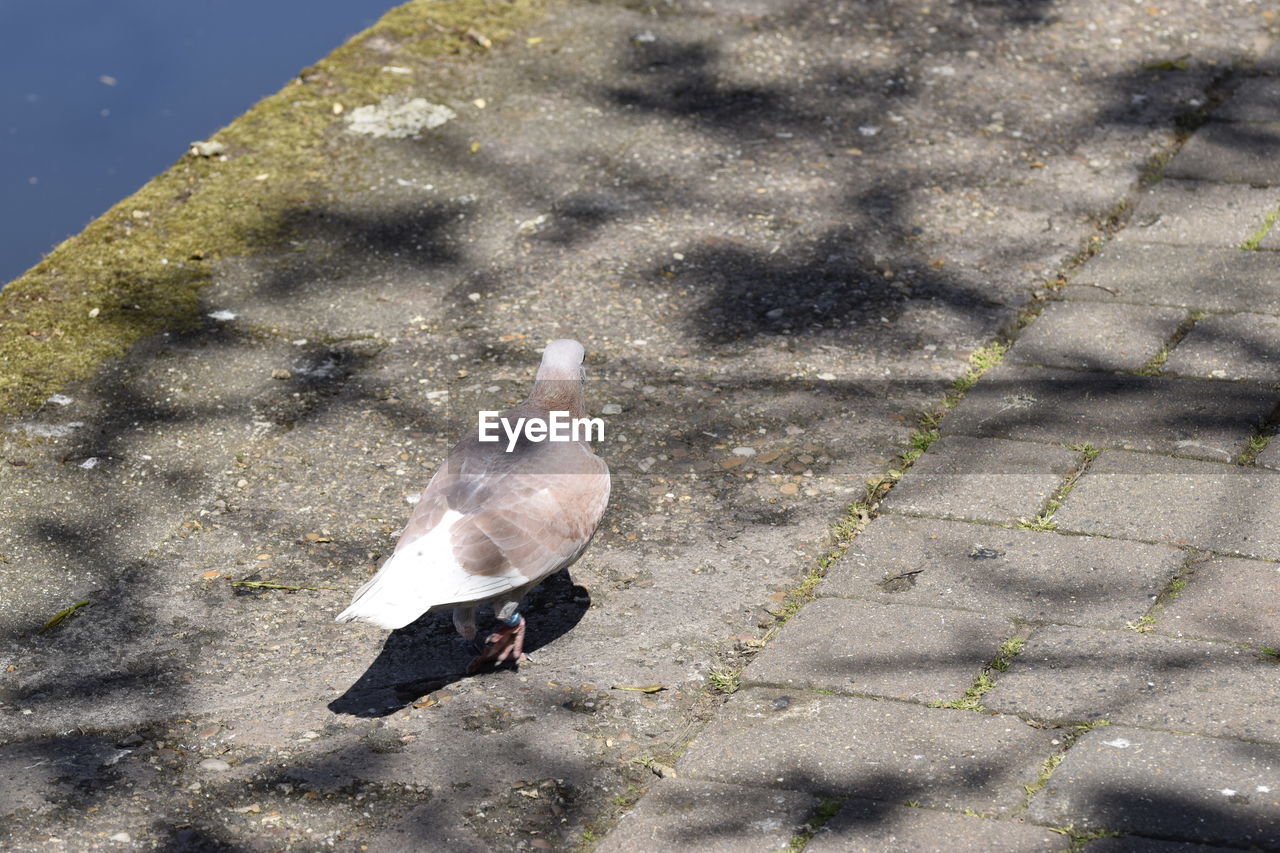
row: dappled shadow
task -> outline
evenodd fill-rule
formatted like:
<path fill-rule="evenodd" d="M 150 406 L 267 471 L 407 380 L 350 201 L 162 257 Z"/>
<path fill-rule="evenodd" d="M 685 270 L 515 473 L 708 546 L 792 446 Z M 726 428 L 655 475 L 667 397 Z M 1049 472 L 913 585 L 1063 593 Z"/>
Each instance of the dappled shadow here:
<path fill-rule="evenodd" d="M 448 611 L 425 614 L 410 625 L 389 634 L 378 656 L 354 684 L 327 706 L 332 712 L 365 717 L 379 717 L 394 713 L 424 696 L 468 676 L 467 665 L 474 653 L 460 642 Z M 521 608 L 528 624 L 524 650 L 532 659 L 538 649 L 550 644 L 574 627 L 590 607 L 590 596 L 586 588 L 572 583 L 568 570 L 561 570 L 543 582 L 529 594 Z M 490 630 L 486 607 L 478 615 L 479 639 Z"/>
<path fill-rule="evenodd" d="M 240 327 L 220 320 L 143 344 L 128 359 L 155 368 L 131 378 L 112 367 L 79 392 L 92 406 L 67 410 L 85 426 L 57 445 L 18 444 L 4 451 L 47 479 L 10 532 L 59 596 L 91 599 L 89 610 L 39 639 L 31 635 L 51 610 L 47 597 L 23 597 L 4 645 L 19 649 L 0 711 L 23 724 L 22 739 L 73 728 L 76 702 L 100 705 L 91 725 L 118 734 L 182 715 L 201 716 L 190 681 L 237 680 L 237 663 L 210 662 L 217 653 L 272 658 L 271 641 L 317 657 L 358 654 L 318 628 L 341 595 L 307 597 L 350 581 L 387 550 L 405 509 L 400 492 L 428 474 L 407 443 L 442 452 L 453 425 L 420 393 L 488 381 L 490 372 L 528 373 L 537 337 L 572 318 L 614 364 L 609 389 L 628 416 L 612 530 L 601 541 L 638 551 L 652 544 L 677 563 L 695 542 L 765 529 L 780 539 L 824 512 L 834 518 L 905 439 L 914 411 L 942 398 L 961 357 L 932 382 L 874 373 L 878 380 L 804 378 L 828 369 L 795 366 L 819 340 L 845 354 L 903 356 L 949 341 L 950 327 L 924 335 L 895 326 L 909 309 L 925 306 L 984 339 L 1011 319 L 1026 292 L 1088 232 L 1077 219 L 1107 214 L 1067 176 L 1041 180 L 1046 166 L 1085 159 L 1074 147 L 1116 128 L 1168 129 L 1211 74 L 1112 68 L 1082 81 L 1097 103 L 1066 118 L 1041 118 L 1038 104 L 1004 103 L 980 81 L 951 99 L 926 99 L 931 80 L 953 77 L 964 50 L 1017 50 L 1021 34 L 1054 25 L 1059 6 L 1037 1 L 953 3 L 927 21 L 907 5 L 796 3 L 775 14 L 735 13 L 756 35 L 784 35 L 803 47 L 777 60 L 787 73 L 768 73 L 769 45 L 735 53 L 704 32 L 605 43 L 618 72 L 603 81 L 567 68 L 564 81 L 576 107 L 606 115 L 599 136 L 572 126 L 583 172 L 561 183 L 564 151 L 548 147 L 521 163 L 502 160 L 497 132 L 477 149 L 459 126 L 403 146 L 407 163 L 493 187 L 475 200 L 469 190 L 380 204 L 377 190 L 298 207 L 264 229 L 263 256 L 226 263 L 217 295 L 242 312 Z M 1060 420 L 1058 411 L 1015 405 L 971 431 L 1066 443 L 1125 444 L 1159 432 L 1175 454 L 1209 434 L 1243 443 L 1276 401 L 1264 387 L 1204 383 L 1193 405 L 1170 406 L 1147 418 Z M 374 661 L 328 708 L 337 714 L 383 718 L 459 681 L 466 663 L 446 616 L 429 616 L 388 637 Z M 255 781 L 206 782 L 210 807 L 243 809 L 251 797 L 284 799 L 301 810 L 305 773 L 330 772 L 335 799 L 358 790 L 411 811 L 455 797 L 477 810 L 497 794 L 390 794 L 350 781 L 403 772 L 366 744 L 317 755 L 278 755 Z M 467 759 L 499 763 L 509 780 L 577 775 L 568 826 L 605 809 L 583 780 L 625 774 L 539 748 L 534 736 Z M 529 648 L 536 653 L 579 627 L 592 597 L 564 573 L 529 597 Z M 1089 414 L 1143 404 L 1156 380 L 1075 376 L 1035 392 Z M 796 768 L 779 768 L 782 787 L 894 803 L 927 796 L 929 787 L 885 769 L 838 790 Z M 154 825 L 159 849 L 241 850 L 212 812 Z M 989 193 L 1007 219 L 1062 215 L 1072 227 L 1005 234 L 961 205 L 922 215 L 924 193 L 968 202 Z M 748 377 L 710 361 L 783 343 L 797 352 Z M 282 437 L 325 427 L 312 457 L 371 456 L 369 467 L 315 466 Z M 263 680 L 255 670 L 258 704 L 315 701 L 315 691 Z M 655 396 L 617 383 L 670 383 L 675 348 L 696 352 L 673 363 L 699 376 L 678 379 L 687 395 Z M 860 655 L 829 666 L 830 678 L 900 669 L 898 661 Z M 706 603 L 731 632 L 755 631 L 766 611 Z M 1075 589 L 1067 577 L 1041 588 L 1044 600 L 1100 601 L 1104 587 Z M 676 141 L 649 156 L 652 137 L 629 140 L 627 121 L 649 121 Z M 33 759 L 61 760 L 78 739 L 29 739 Z M 76 807 L 103 809 L 115 802 L 104 784 L 80 786 Z M 626 361 L 625 340 L 656 336 L 664 356 Z M 1025 385 L 990 376 L 978 388 L 997 399 L 1025 397 Z M 302 587 L 223 595 L 232 577 Z M 602 573 L 598 590 L 637 590 L 652 578 Z M 1016 138 L 994 128 L 993 106 L 1023 119 Z M 354 425 L 367 417 L 402 446 L 383 447 Z M 868 434 L 833 436 L 839 420 L 876 420 Z M 1009 576 L 968 579 L 977 594 L 999 591 Z M 1264 357 L 1267 342 L 1212 339 Z M 989 656 L 986 645 L 953 648 L 957 661 Z M 840 481 L 803 504 L 802 488 L 825 479 Z M 618 299 L 600 290 L 607 278 L 636 287 Z M 984 785 L 992 768 L 971 767 L 963 784 Z M 341 504 L 342 521 L 321 521 L 323 504 Z M 857 819 L 876 826 L 887 814 L 873 807 Z M 1169 660 L 1168 671 L 1194 672 L 1197 662 Z M 529 705 L 559 708 L 554 696 L 537 694 Z M 332 806 L 353 821 L 364 805 Z M 677 514 L 683 498 L 705 515 Z M 422 820 L 419 841 L 441 830 Z M 567 288 L 547 272 L 580 277 Z M 1270 523 L 1246 511 L 1244 525 Z"/>

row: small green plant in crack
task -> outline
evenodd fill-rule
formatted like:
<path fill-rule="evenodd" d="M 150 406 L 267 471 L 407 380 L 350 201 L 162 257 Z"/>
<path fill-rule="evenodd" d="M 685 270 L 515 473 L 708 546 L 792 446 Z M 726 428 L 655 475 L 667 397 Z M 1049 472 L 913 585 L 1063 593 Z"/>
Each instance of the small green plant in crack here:
<path fill-rule="evenodd" d="M 732 694 L 740 688 L 741 671 L 737 669 L 719 667 L 711 670 L 707 678 L 708 684 L 714 691 L 724 694 Z"/>
<path fill-rule="evenodd" d="M 1269 444 L 1273 437 L 1271 433 L 1261 433 L 1251 436 L 1245 449 L 1237 460 L 1237 463 L 1241 465 L 1249 465 L 1253 463 L 1261 453 Z"/>
<path fill-rule="evenodd" d="M 1008 349 L 1008 345 L 998 340 L 985 347 L 977 349 L 970 355 L 969 362 L 970 367 L 965 376 L 958 379 L 953 383 L 953 391 L 955 395 L 963 394 L 973 387 L 981 376 L 993 367 L 1001 362 Z"/>
<path fill-rule="evenodd" d="M 1125 627 L 1138 633 L 1148 633 L 1152 631 L 1156 621 L 1154 615 L 1148 613 L 1137 619 L 1125 624 Z"/>
<path fill-rule="evenodd" d="M 987 709 L 980 702 L 982 697 L 996 685 L 991 673 L 1007 671 L 1013 660 L 1022 649 L 1027 639 L 1022 636 L 1013 636 L 1003 643 L 990 663 L 984 667 L 974 682 L 960 699 L 956 700 L 930 702 L 930 707 L 983 712 Z"/>
<path fill-rule="evenodd" d="M 1080 853 L 1091 841 L 1109 837 L 1122 837 L 1122 833 L 1110 830 L 1078 830 L 1072 825 L 1056 827 L 1048 827 L 1049 831 L 1068 837 L 1072 842 L 1068 849 L 1069 853 Z"/>
<path fill-rule="evenodd" d="M 804 849 L 809 842 L 823 826 L 827 824 L 840 810 L 845 802 L 841 799 L 827 796 L 820 796 L 818 805 L 810 815 L 799 832 L 793 835 L 783 853 L 798 853 Z"/>
<path fill-rule="evenodd" d="M 1280 648 L 1278 648 L 1267 646 L 1263 646 L 1258 649 L 1264 660 L 1274 663 L 1280 663 Z"/>
<path fill-rule="evenodd" d="M 1057 529 L 1057 523 L 1052 519 L 1053 512 L 1047 511 L 1032 518 L 1020 518 L 1017 522 L 1017 526 L 1022 529 L 1042 531 L 1052 531 Z"/>
<path fill-rule="evenodd" d="M 911 435 L 908 449 L 902 453 L 900 457 L 904 467 L 909 466 L 919 459 L 940 436 L 938 429 L 930 427 L 921 427 Z"/>

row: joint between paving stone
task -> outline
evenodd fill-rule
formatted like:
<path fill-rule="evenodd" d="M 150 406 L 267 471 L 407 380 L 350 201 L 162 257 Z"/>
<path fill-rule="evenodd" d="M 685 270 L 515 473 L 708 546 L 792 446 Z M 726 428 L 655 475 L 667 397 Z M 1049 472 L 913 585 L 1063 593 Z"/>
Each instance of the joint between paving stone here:
<path fill-rule="evenodd" d="M 1188 549 L 1182 566 L 1166 583 L 1148 609 L 1142 616 L 1125 626 L 1127 628 L 1136 632 L 1145 634 L 1153 632 L 1160 617 L 1166 606 L 1178 597 L 1194 575 L 1196 565 L 1210 557 L 1197 549 Z"/>
<path fill-rule="evenodd" d="M 1154 376 L 1160 376 L 1163 367 L 1172 352 L 1177 346 L 1192 330 L 1197 322 L 1206 314 L 1202 311 L 1192 311 L 1170 335 L 1152 358 L 1137 371 L 1137 375 Z"/>
<path fill-rule="evenodd" d="M 1046 787 L 1054 772 L 1064 759 L 1071 748 L 1088 732 L 1094 729 L 1111 725 L 1108 720 L 1100 720 L 1091 722 L 1071 724 L 1063 727 L 1065 730 L 1062 737 L 1060 746 L 1042 764 L 1037 778 L 1023 785 L 1024 801 L 1010 812 L 1011 816 L 1021 815 L 1027 811 L 1033 798 L 1038 792 Z"/>
<path fill-rule="evenodd" d="M 1280 431 L 1280 405 L 1279 403 L 1262 424 L 1258 426 L 1254 433 L 1249 439 L 1245 448 L 1235 461 L 1239 466 L 1254 466 L 1258 458 L 1262 453 L 1272 442 L 1274 438 Z"/>
<path fill-rule="evenodd" d="M 1014 619 L 1016 627 L 1015 632 L 1003 642 L 990 662 L 982 668 L 975 680 L 960 699 L 947 701 L 936 701 L 928 703 L 929 707 L 971 711 L 986 713 L 990 711 L 981 703 L 981 697 L 995 687 L 995 678 L 993 674 L 1007 671 L 1033 632 L 1034 627 L 1022 620 Z"/>
<path fill-rule="evenodd" d="M 1263 251 L 1261 244 L 1280 218 L 1280 207 L 1277 207 L 1266 215 L 1256 231 L 1240 245 L 1241 250 L 1252 251 Z"/>
<path fill-rule="evenodd" d="M 1079 460 L 1065 475 L 1062 482 L 1046 500 L 1040 512 L 1030 519 L 1019 519 L 1016 526 L 1023 529 L 1046 531 L 1056 530 L 1058 524 L 1053 519 L 1056 512 L 1063 504 L 1081 477 L 1087 470 L 1092 461 L 1100 455 L 1101 450 L 1088 443 L 1070 445 L 1069 449 L 1077 450 L 1081 454 Z"/>
<path fill-rule="evenodd" d="M 793 835 L 787 848 L 779 853 L 798 853 L 803 850 L 817 833 L 828 823 L 832 820 L 845 804 L 847 800 L 839 797 L 819 794 L 817 797 L 819 802 L 810 812 L 799 830 Z"/>

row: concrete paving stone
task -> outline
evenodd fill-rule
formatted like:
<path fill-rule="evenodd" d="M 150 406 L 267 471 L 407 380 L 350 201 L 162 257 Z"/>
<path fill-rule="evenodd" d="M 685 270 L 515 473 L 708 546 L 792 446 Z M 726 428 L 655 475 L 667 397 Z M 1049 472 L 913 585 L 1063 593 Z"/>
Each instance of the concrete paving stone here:
<path fill-rule="evenodd" d="M 942 423 L 943 433 L 1008 438 L 1068 445 L 1088 442 L 1096 447 L 1122 447 L 1228 461 L 1244 450 L 1256 426 L 1264 421 L 1280 399 L 1280 391 L 1256 383 L 1227 383 L 1200 379 L 1075 372 L 1002 363 L 984 376 Z"/>
<path fill-rule="evenodd" d="M 1215 249 L 1197 246 L 1170 246 L 1153 244 L 1119 243 L 1107 246 L 1080 268 L 1061 291 L 1061 298 L 1098 302 L 1123 302 L 1182 307 L 1219 312 L 1257 311 L 1280 314 L 1280 265 L 1267 252 L 1247 252 L 1232 248 Z"/>
<path fill-rule="evenodd" d="M 1031 801 L 1028 816 L 1035 821 L 1053 825 L 1074 825 L 1077 829 L 1131 832 L 1195 842 L 1271 849 L 1280 844 L 1280 747 L 1238 741 L 1113 726 L 1091 730 L 1070 749 L 1045 786 Z M 1111 849 L 1144 850 L 1148 848 L 1121 846 Z"/>
<path fill-rule="evenodd" d="M 905 604 L 960 608 L 1011 617 L 1118 628 L 1141 617 L 1185 560 L 1183 552 L 1172 547 L 1098 538 L 887 515 L 875 520 L 855 541 L 844 557 L 836 563 L 818 590 L 819 594 L 858 597 Z"/>
<path fill-rule="evenodd" d="M 1114 304 L 1101 305 L 1078 302 L 1053 302 L 1021 335 L 1008 354 L 1008 360 L 1021 363 L 1087 370 L 1118 371 L 1137 371 L 1155 356 L 1187 317 L 1186 310 L 1176 308 Z"/>
<path fill-rule="evenodd" d="M 1267 251 L 1280 251 L 1280 229 L 1273 224 L 1263 237 L 1259 245 L 1260 250 Z"/>
<path fill-rule="evenodd" d="M 1211 315 L 1200 319 L 1170 355 L 1162 370 L 1163 374 L 1206 377 L 1235 380 L 1246 378 L 1280 385 L 1280 316 L 1242 312 L 1241 314 Z"/>
<path fill-rule="evenodd" d="M 1274 186 L 1280 183 L 1280 166 L 1274 154 L 1280 146 L 1280 121 L 1265 122 L 1232 123 L 1212 122 L 1198 129 L 1163 171 L 1167 177 L 1210 181 L 1242 183 L 1258 186 Z"/>
<path fill-rule="evenodd" d="M 890 701 L 751 687 L 732 695 L 713 724 L 702 730 L 676 766 L 682 775 L 702 779 L 902 803 L 911 799 L 925 806 L 1004 813 L 1022 803 L 1022 785 L 1034 779 L 1052 748 L 1053 731 L 1034 729 L 1016 718 L 918 706 Z"/>
<path fill-rule="evenodd" d="M 1255 460 L 1257 465 L 1272 469 L 1280 469 L 1280 440 L 1273 436 Z"/>
<path fill-rule="evenodd" d="M 1130 835 L 1128 836 L 1114 836 L 1097 839 L 1085 845 L 1083 849 L 1084 853 L 1231 853 L 1236 848 L 1227 848 L 1190 842 L 1164 841 Z"/>
<path fill-rule="evenodd" d="M 998 712 L 1025 714 L 1042 721 L 1109 721 L 1116 723 L 1280 743 L 1280 668 L 1257 652 L 1231 644 L 1196 641 L 1125 630 L 1105 631 L 1064 626 L 1045 626 L 1036 629 L 1007 672 L 997 675 L 995 687 L 983 696 L 983 705 Z"/>
<path fill-rule="evenodd" d="M 1055 516 L 1060 530 L 1200 547 L 1230 554 L 1280 560 L 1280 532 L 1272 521 L 1280 512 L 1280 472 L 1265 468 L 1240 466 L 1109 450 L 1093 461 Z"/>
<path fill-rule="evenodd" d="M 742 680 L 798 688 L 824 688 L 924 702 L 957 699 L 970 687 L 983 666 L 995 656 L 1002 642 L 1015 633 L 1015 627 L 1005 618 L 985 614 L 829 598 L 807 604 L 744 672 Z"/>
<path fill-rule="evenodd" d="M 1244 122 L 1280 122 L 1280 79 L 1271 77 L 1260 77 L 1245 80 L 1226 102 L 1214 110 L 1213 117 L 1214 121 Z"/>
<path fill-rule="evenodd" d="M 652 851 L 731 853 L 747 850 L 784 850 L 819 803 L 816 797 L 804 793 L 756 788 L 685 779 L 662 779 L 628 812 L 595 850 L 599 853 L 648 853 Z"/>
<path fill-rule="evenodd" d="M 1070 850 L 1070 839 L 1045 828 L 1013 821 L 997 820 L 930 809 L 897 806 L 863 800 L 851 800 L 816 834 L 805 848 L 806 853 L 881 853 L 887 851 L 906 853 L 955 853 L 959 851 L 982 851 L 986 853 L 1033 853 Z"/>
<path fill-rule="evenodd" d="M 1235 249 L 1255 234 L 1265 220 L 1280 204 L 1280 190 L 1243 185 L 1165 179 L 1149 187 L 1141 196 L 1127 226 L 1114 236 L 1111 245 L 1130 243 L 1151 243 L 1228 248 Z"/>
<path fill-rule="evenodd" d="M 1009 522 L 1038 514 L 1081 456 L 1065 448 L 948 434 L 935 442 L 881 504 L 886 511 L 1000 522 Z"/>
<path fill-rule="evenodd" d="M 1195 564 L 1194 573 L 1175 598 L 1166 604 L 1158 619 L 1157 628 L 1160 632 L 1209 639 L 1224 640 L 1280 649 L 1280 564 L 1229 557 L 1212 557 Z"/>

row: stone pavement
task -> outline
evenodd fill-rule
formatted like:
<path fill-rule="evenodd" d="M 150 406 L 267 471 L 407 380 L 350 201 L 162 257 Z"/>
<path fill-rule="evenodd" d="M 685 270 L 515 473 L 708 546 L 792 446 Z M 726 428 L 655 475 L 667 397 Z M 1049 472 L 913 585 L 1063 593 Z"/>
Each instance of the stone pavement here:
<path fill-rule="evenodd" d="M 156 328 L 131 286 L 141 269 L 159 292 L 205 282 L 189 317 L 0 422 L 0 847 L 15 850 L 499 850 L 856 848 L 1059 849 L 1101 830 L 1151 838 L 1267 846 L 1275 725 L 1264 645 L 1277 645 L 1267 596 L 1278 543 L 1267 519 L 1280 457 L 1253 438 L 1274 407 L 1275 236 L 1261 227 L 1280 204 L 1269 179 L 1234 185 L 1185 177 L 1155 183 L 1117 234 L 1138 182 L 1175 149 L 1177 127 L 1242 84 L 1168 168 L 1265 168 L 1272 62 L 1255 63 L 1275 36 L 1273 15 L 1250 0 L 1126 6 L 1103 0 L 1021 4 L 788 0 L 521 3 L 524 29 L 489 48 L 441 15 L 466 4 L 416 0 L 292 82 L 267 106 L 319 129 L 320 158 L 300 166 L 262 105 L 218 137 L 227 159 L 190 157 L 51 256 L 39 273 L 0 292 L 0 329 L 51 347 L 80 328 Z M 530 665 L 467 677 L 446 615 L 391 633 L 331 621 L 389 548 L 415 494 L 475 411 L 523 392 L 543 342 L 569 333 L 588 345 L 591 405 L 609 420 L 604 454 L 617 478 L 609 516 L 584 560 L 529 598 Z M 988 344 L 1044 306 L 1003 362 L 974 386 L 860 536 L 866 491 L 929 442 L 916 421 L 993 358 Z M 407 138 L 359 136 L 346 119 L 388 95 L 447 105 L 455 117 Z M 87 294 L 103 302 L 51 329 L 30 319 Z M 416 51 L 446 31 L 463 38 L 457 56 Z M 213 206 L 235 225 L 236 242 L 219 245 L 225 224 L 184 213 Z M 1085 246 L 1103 250 L 1058 289 Z M 107 290 L 79 278 L 101 268 Z"/>
<path fill-rule="evenodd" d="M 719 837 L 733 838 L 734 849 L 779 849 L 781 837 L 803 850 L 1172 851 L 1280 848 L 1280 475 L 1273 436 L 1280 422 L 1280 256 L 1270 253 L 1280 206 L 1280 78 L 1263 76 L 1245 80 L 1138 198 L 1128 226 L 1055 291 L 996 366 L 942 419 L 940 436 L 879 505 L 879 512 L 804 605 L 741 673 L 737 692 L 695 738 L 674 769 L 680 778 L 662 782 L 623 819 L 599 850 L 700 850 Z"/>

